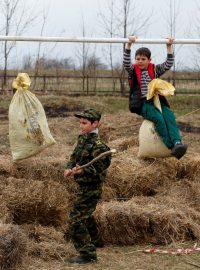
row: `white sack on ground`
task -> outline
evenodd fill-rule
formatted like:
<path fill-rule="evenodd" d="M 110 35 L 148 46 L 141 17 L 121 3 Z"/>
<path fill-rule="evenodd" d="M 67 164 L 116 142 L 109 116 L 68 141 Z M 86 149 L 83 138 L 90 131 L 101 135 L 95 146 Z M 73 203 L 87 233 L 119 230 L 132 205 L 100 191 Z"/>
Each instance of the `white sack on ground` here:
<path fill-rule="evenodd" d="M 13 161 L 16 161 L 30 157 L 40 152 L 47 147 L 56 143 L 50 132 L 47 121 L 46 117 L 45 112 L 42 105 L 35 95 L 28 90 L 30 86 L 30 79 L 27 73 L 19 73 L 17 77 L 13 83 L 13 88 L 17 89 L 17 90 L 12 99 L 9 108 L 9 138 Z"/>
<path fill-rule="evenodd" d="M 139 148 L 138 157 L 144 158 L 145 157 L 167 157 L 171 156 L 171 150 L 167 148 L 158 135 L 155 130 L 153 122 L 146 120 L 144 120 L 140 128 L 139 133 Z"/>

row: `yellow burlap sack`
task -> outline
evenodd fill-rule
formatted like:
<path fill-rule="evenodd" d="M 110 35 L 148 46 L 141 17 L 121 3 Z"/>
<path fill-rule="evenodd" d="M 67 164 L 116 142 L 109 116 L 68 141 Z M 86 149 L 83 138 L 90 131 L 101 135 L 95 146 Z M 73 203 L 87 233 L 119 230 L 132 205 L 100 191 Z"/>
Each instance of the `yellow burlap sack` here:
<path fill-rule="evenodd" d="M 12 156 L 13 161 L 21 160 L 35 155 L 40 152 L 47 147 L 56 143 L 50 132 L 47 121 L 46 117 L 45 112 L 42 105 L 35 95 L 28 90 L 30 86 L 31 82 L 28 74 L 24 73 L 19 73 L 17 77 L 13 82 L 13 88 L 17 89 L 17 90 L 12 99 L 9 108 L 9 138 Z"/>
<path fill-rule="evenodd" d="M 146 120 L 144 120 L 140 128 L 139 133 L 139 148 L 138 157 L 142 158 L 149 157 L 147 158 L 154 157 L 167 157 L 171 156 L 171 150 L 167 148 L 158 135 L 155 130 L 153 122 Z M 154 98 L 154 105 L 162 112 L 161 106 L 158 95 L 161 95 L 166 96 L 173 95 L 175 90 L 174 86 L 167 82 L 160 79 L 154 79 L 149 83 L 148 87 L 147 100 Z"/>
<path fill-rule="evenodd" d="M 174 93 L 175 89 L 173 85 L 161 79 L 153 79 L 148 85 L 147 100 L 149 100 L 152 98 L 154 98 L 154 105 L 161 111 L 162 111 L 161 106 L 159 99 L 159 95 L 165 96 L 169 96 L 174 95 Z"/>

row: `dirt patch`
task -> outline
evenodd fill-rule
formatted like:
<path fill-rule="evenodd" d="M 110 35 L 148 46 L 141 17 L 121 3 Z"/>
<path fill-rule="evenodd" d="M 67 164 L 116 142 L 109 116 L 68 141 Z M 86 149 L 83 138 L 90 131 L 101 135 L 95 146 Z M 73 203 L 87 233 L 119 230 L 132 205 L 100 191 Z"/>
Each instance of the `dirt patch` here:
<path fill-rule="evenodd" d="M 67 117 L 71 115 L 75 112 L 83 110 L 84 108 L 80 106 L 75 107 L 72 109 L 71 107 L 64 105 L 60 106 L 44 106 L 44 109 L 47 117 L 53 118 L 54 117 Z"/>
<path fill-rule="evenodd" d="M 169 243 L 174 241 L 200 239 L 200 229 L 199 200 L 200 189 L 199 178 L 200 172 L 199 168 L 200 156 L 197 149 L 200 139 L 198 129 L 194 126 L 200 126 L 200 120 L 195 116 L 186 117 L 182 118 L 184 122 L 178 122 L 180 128 L 183 132 L 183 139 L 187 138 L 189 143 L 193 142 L 193 150 L 189 147 L 187 155 L 179 161 L 171 158 L 167 159 L 137 160 L 138 148 L 138 132 L 143 118 L 125 111 L 120 111 L 111 114 L 102 110 L 102 124 L 100 128 L 100 133 L 111 148 L 117 148 L 117 153 L 113 159 L 104 183 L 102 200 L 99 204 L 96 213 L 97 219 L 106 247 L 98 251 L 98 256 L 100 260 L 96 266 L 88 266 L 87 270 L 100 268 L 103 264 L 102 269 L 111 269 L 115 263 L 115 269 L 131 269 L 134 262 L 134 268 L 155 269 L 155 263 L 146 265 L 147 257 L 141 261 L 142 253 L 129 264 L 130 258 L 134 253 L 127 254 L 128 246 L 121 257 L 125 258 L 119 268 L 120 261 L 119 257 L 121 248 L 109 247 L 109 245 L 122 245 L 149 243 L 156 245 Z M 75 252 L 66 236 L 64 240 L 64 234 L 68 236 L 68 222 L 67 218 L 74 197 L 78 191 L 73 179 L 63 179 L 64 164 L 69 158 L 77 138 L 79 127 L 78 119 L 72 116 L 74 112 L 82 110 L 82 105 L 70 106 L 62 104 L 53 104 L 54 100 L 49 104 L 44 106 L 48 120 L 49 127 L 53 136 L 56 140 L 57 144 L 46 149 L 38 155 L 13 165 L 10 159 L 8 140 L 8 121 L 0 121 L 0 194 L 3 205 L 0 209 L 4 219 L 19 226 L 26 233 L 29 243 L 28 253 L 30 260 L 34 260 L 30 269 L 54 269 L 63 269 L 62 260 Z M 110 260 L 110 250 L 118 253 L 114 259 Z M 171 265 L 167 264 L 158 268 L 172 269 Z M 186 269 L 182 265 L 180 269 Z"/>
<path fill-rule="evenodd" d="M 79 111 L 81 111 L 85 108 L 82 106 L 77 106 L 72 108 L 68 106 L 64 105 L 60 106 L 56 106 L 52 105 L 53 106 L 43 106 L 47 117 L 51 118 L 60 117 L 67 117 L 71 115 L 73 115 L 73 113 Z M 6 109 L 0 108 L 0 120 L 8 120 L 8 109 Z"/>
<path fill-rule="evenodd" d="M 8 119 L 8 109 L 6 109 L 0 108 L 0 120 L 4 120 Z"/>
<path fill-rule="evenodd" d="M 185 132 L 196 133 L 200 133 L 200 127 L 196 127 L 189 124 L 190 123 L 185 123 L 179 122 L 177 123 L 180 130 Z"/>

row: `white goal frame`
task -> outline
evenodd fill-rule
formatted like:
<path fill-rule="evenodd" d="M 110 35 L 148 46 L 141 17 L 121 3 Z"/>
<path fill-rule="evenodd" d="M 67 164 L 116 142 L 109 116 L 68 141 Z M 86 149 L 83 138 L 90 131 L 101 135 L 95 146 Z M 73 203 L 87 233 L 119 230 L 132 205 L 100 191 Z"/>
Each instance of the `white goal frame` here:
<path fill-rule="evenodd" d="M 63 42 L 68 43 L 66 42 L 77 43 L 75 42 L 82 43 L 126 43 L 130 40 L 127 38 L 102 38 L 82 37 L 54 37 L 34 36 L 0 36 L 0 41 L 25 42 Z M 167 43 L 167 39 L 151 38 L 153 39 L 142 39 L 138 38 L 135 43 L 142 44 L 165 44 Z M 173 43 L 176 44 L 200 44 L 200 39 L 175 39 Z"/>

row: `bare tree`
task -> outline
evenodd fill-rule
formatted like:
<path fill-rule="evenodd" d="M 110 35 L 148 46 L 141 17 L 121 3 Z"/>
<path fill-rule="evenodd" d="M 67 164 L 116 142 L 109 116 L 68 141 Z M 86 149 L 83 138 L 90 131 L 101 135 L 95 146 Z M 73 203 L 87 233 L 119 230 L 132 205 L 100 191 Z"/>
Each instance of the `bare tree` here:
<path fill-rule="evenodd" d="M 106 65 L 102 63 L 102 62 L 101 58 L 96 56 L 95 51 L 94 51 L 92 55 L 88 57 L 86 65 L 87 70 L 90 77 L 90 88 L 92 88 L 95 93 L 97 89 L 98 71 L 100 70 L 104 70 L 106 69 Z"/>
<path fill-rule="evenodd" d="M 194 26 L 194 30 L 196 38 L 200 38 L 200 6 L 196 1 L 196 15 L 192 20 Z M 194 63 L 194 69 L 199 72 L 200 72 L 200 63 L 199 59 L 200 57 L 200 45 L 196 45 L 196 50 L 191 52 L 193 55 L 193 59 L 192 59 Z"/>
<path fill-rule="evenodd" d="M 41 69 L 40 61 L 41 55 L 41 48 L 42 44 L 40 41 L 38 44 L 38 48 L 36 56 L 35 64 L 34 81 L 34 87 L 32 88 L 35 88 L 37 78 L 39 71 L 39 69 Z M 44 12 L 43 11 L 42 21 L 40 33 L 40 36 L 43 36 L 43 34 L 45 27 L 47 19 L 47 14 Z M 44 54 L 43 57 L 44 59 Z"/>
<path fill-rule="evenodd" d="M 45 72 L 44 74 L 46 60 L 48 57 L 49 54 L 50 56 L 55 49 L 58 43 L 56 42 L 52 44 L 54 45 L 49 46 L 49 44 L 45 44 L 41 42 L 39 42 L 38 45 L 38 47 L 35 59 L 34 74 L 34 82 L 32 87 L 35 88 L 36 88 L 38 75 L 42 71 L 43 76 L 45 76 Z M 45 28 L 48 21 L 48 18 L 50 7 L 49 5 L 47 9 L 43 9 L 42 13 L 41 11 L 42 16 L 40 33 L 40 37 L 44 35 Z M 58 83 L 59 71 L 59 70 L 61 66 L 60 64 L 56 65 L 55 63 L 55 68 L 57 77 L 57 81 Z M 45 58 L 45 62 L 44 60 Z"/>
<path fill-rule="evenodd" d="M 32 68 L 32 63 L 33 65 L 32 60 L 32 58 L 30 54 L 26 55 L 23 57 L 23 60 L 22 65 L 23 69 L 27 70 Z"/>
<path fill-rule="evenodd" d="M 62 59 L 52 58 L 42 57 L 38 59 L 37 60 L 35 63 L 35 67 L 37 64 L 38 68 L 39 69 L 70 69 L 74 69 L 74 63 L 72 58 L 71 57 Z M 28 57 L 26 57 L 25 60 L 26 60 L 25 63 L 27 66 L 30 66 L 30 62 Z"/>
<path fill-rule="evenodd" d="M 35 11 L 34 13 L 33 10 L 28 9 L 25 5 L 25 1 L 21 0 L 1 0 L 0 5 L 0 9 L 2 12 L 3 22 L 3 26 L 0 33 L 6 36 L 9 35 L 22 35 L 33 23 L 36 19 Z M 5 41 L 3 46 L 2 49 L 3 54 L 4 66 L 3 71 L 4 69 L 4 74 L 2 86 L 3 89 L 6 84 L 7 80 L 7 71 L 9 55 L 16 44 L 12 42 Z"/>
<path fill-rule="evenodd" d="M 177 34 L 179 30 L 178 27 L 178 23 L 180 12 L 180 1 L 170 0 L 170 2 L 166 4 L 168 4 L 168 12 L 166 12 L 167 9 L 165 7 L 165 10 L 163 13 L 167 26 L 168 32 L 168 36 L 172 37 L 176 37 Z M 176 83 L 175 75 L 176 71 L 176 67 L 177 63 L 176 58 L 175 59 L 173 69 L 173 84 L 175 87 Z M 177 46 L 174 44 L 173 48 L 175 57 L 177 55 L 179 50 L 181 49 L 182 45 Z"/>
<path fill-rule="evenodd" d="M 101 11 L 100 13 L 100 17 L 106 34 L 112 37 L 122 37 L 126 38 L 130 34 L 138 35 L 142 34 L 146 32 L 150 23 L 152 12 L 148 10 L 148 14 L 141 6 L 136 5 L 136 1 L 132 0 L 120 0 L 116 1 L 112 0 L 108 6 L 109 16 L 105 16 Z M 121 69 L 118 67 L 115 71 L 119 75 L 121 90 L 121 94 L 123 95 L 125 91 L 124 79 L 124 70 L 121 64 Z M 113 46 L 110 46 L 109 55 L 110 55 L 109 59 L 110 59 L 111 68 L 113 71 Z M 123 43 L 123 52 L 126 45 Z"/>
<path fill-rule="evenodd" d="M 83 93 L 85 90 L 85 82 L 88 76 L 87 71 L 87 61 L 89 54 L 89 45 L 83 42 L 79 47 L 78 45 L 76 52 L 76 56 L 79 62 L 82 75 L 82 87 Z M 84 21 L 84 17 L 82 15 L 82 36 L 85 37 L 86 35 L 85 25 Z"/>
<path fill-rule="evenodd" d="M 113 0 L 112 0 L 110 4 L 108 4 L 108 13 L 109 13 L 106 17 L 101 11 L 99 14 L 103 27 L 105 35 L 109 36 L 111 39 L 117 31 L 114 16 L 114 5 L 115 1 Z M 110 68 L 112 77 L 113 92 L 115 91 L 115 87 L 116 81 L 114 74 L 114 59 L 115 57 L 113 48 L 113 44 L 112 43 L 108 45 L 108 51 L 105 46 L 103 50 L 103 55 L 105 55 L 105 57 L 107 64 Z M 108 54 L 108 58 L 107 56 Z"/>

